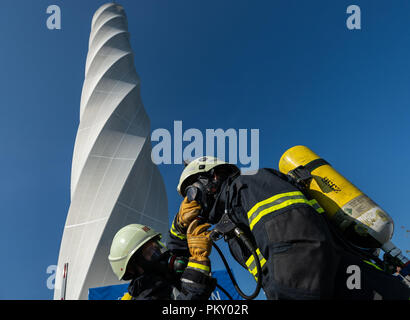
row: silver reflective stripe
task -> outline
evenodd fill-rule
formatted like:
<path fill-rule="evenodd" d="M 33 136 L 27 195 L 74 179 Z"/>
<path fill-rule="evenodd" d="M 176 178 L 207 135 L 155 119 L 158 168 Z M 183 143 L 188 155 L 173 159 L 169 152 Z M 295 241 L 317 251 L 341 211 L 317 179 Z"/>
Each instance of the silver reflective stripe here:
<path fill-rule="evenodd" d="M 323 213 L 324 211 L 324 210 L 315 199 L 311 199 L 313 200 L 309 200 L 309 204 L 319 213 Z"/>
<path fill-rule="evenodd" d="M 253 228 L 260 219 L 266 215 L 284 208 L 292 205 L 299 204 L 305 204 L 310 205 L 309 201 L 308 201 L 301 191 L 294 191 L 275 195 L 269 198 L 259 202 L 253 206 L 251 210 L 247 213 L 250 229 L 253 230 Z"/>
<path fill-rule="evenodd" d="M 305 196 L 303 195 L 294 195 L 292 196 L 284 196 L 272 202 L 267 203 L 259 207 L 249 218 L 249 220 L 250 222 L 258 216 L 260 212 L 271 207 L 278 205 L 288 200 L 295 199 L 305 199 Z"/>
<path fill-rule="evenodd" d="M 254 276 L 257 281 L 257 276 L 256 278 L 257 273 L 257 269 L 256 262 L 253 255 L 251 255 L 246 262 L 246 264 L 250 273 Z M 256 251 L 257 254 L 261 265 L 262 270 L 265 264 L 266 264 L 266 260 L 261 253 L 259 248 L 257 248 Z"/>

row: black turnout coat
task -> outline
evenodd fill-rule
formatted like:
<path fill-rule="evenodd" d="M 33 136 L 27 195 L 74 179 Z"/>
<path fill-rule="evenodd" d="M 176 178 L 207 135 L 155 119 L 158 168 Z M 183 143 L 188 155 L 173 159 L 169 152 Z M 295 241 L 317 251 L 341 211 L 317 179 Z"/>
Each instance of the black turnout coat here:
<path fill-rule="evenodd" d="M 292 182 L 289 177 L 273 169 L 259 169 L 255 174 L 238 176 L 231 182 L 227 194 L 228 182 L 223 182 L 218 196 L 208 218 L 210 223 L 215 224 L 221 219 L 227 201 L 231 210 L 231 218 L 245 233 L 253 243 L 262 266 L 262 285 L 268 299 L 406 299 L 410 298 L 409 289 L 393 276 L 375 268 L 355 253 L 349 251 L 335 234 L 337 230 L 328 222 L 323 210 L 315 200 L 307 198 Z M 230 250 L 235 260 L 257 278 L 256 262 L 248 249 L 234 238 L 228 240 Z M 186 241 L 170 232 L 168 246 L 172 250 L 186 251 Z M 359 266 L 360 274 L 354 275 L 349 273 L 351 265 Z M 356 284 L 350 277 L 356 276 Z"/>

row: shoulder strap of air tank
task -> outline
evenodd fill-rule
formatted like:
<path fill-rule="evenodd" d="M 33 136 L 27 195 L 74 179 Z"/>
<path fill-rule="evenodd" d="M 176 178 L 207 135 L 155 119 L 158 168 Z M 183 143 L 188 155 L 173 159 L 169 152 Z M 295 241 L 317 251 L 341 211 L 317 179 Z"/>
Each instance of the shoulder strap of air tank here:
<path fill-rule="evenodd" d="M 310 173 L 321 166 L 326 165 L 330 165 L 327 161 L 321 158 L 319 158 L 312 161 L 305 165 L 304 166 Z"/>
<path fill-rule="evenodd" d="M 312 179 L 312 177 L 311 173 L 316 169 L 324 165 L 331 165 L 325 160 L 320 158 L 312 161 L 304 165 L 299 166 L 292 170 L 286 175 L 290 178 L 290 182 L 294 184 L 299 188 L 301 187 L 304 188 L 306 183 Z"/>
<path fill-rule="evenodd" d="M 306 188 L 308 184 L 311 180 L 313 178 L 311 174 L 314 170 L 324 165 L 330 165 L 325 159 L 320 158 L 312 161 L 304 165 L 299 166 L 292 170 L 286 175 L 289 182 L 299 189 L 303 192 Z"/>

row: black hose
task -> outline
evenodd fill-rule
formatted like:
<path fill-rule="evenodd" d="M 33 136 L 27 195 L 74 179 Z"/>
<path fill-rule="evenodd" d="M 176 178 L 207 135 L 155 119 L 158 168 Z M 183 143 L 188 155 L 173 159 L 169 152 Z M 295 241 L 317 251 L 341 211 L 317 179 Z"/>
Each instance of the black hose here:
<path fill-rule="evenodd" d="M 252 244 L 242 231 L 238 228 L 236 228 L 236 232 L 237 236 L 246 246 L 251 253 L 254 258 L 256 264 L 258 277 L 257 278 L 257 285 L 253 294 L 249 296 L 248 297 L 249 300 L 254 299 L 259 293 L 262 286 L 262 277 L 263 277 L 261 264 L 260 263 L 259 257 L 255 250 L 253 245 Z M 246 299 L 244 296 L 243 297 Z"/>
<path fill-rule="evenodd" d="M 258 276 L 258 281 L 257 286 L 253 293 L 249 296 L 242 292 L 242 291 L 237 283 L 235 278 L 230 269 L 228 263 L 219 247 L 214 242 L 213 245 L 217 251 L 221 258 L 224 264 L 230 278 L 234 286 L 234 287 L 240 295 L 242 297 L 247 300 L 251 300 L 258 296 L 259 293 L 262 285 L 262 273 L 259 259 L 255 252 L 253 248 L 251 248 L 252 250 L 251 251 L 254 256 L 256 262 L 259 278 Z"/>
<path fill-rule="evenodd" d="M 254 258 L 256 263 L 258 279 L 257 277 L 257 285 L 254 291 L 251 295 L 246 295 L 240 288 L 236 281 L 222 252 L 218 246 L 213 241 L 213 245 L 218 252 L 223 262 L 234 287 L 241 297 L 247 300 L 251 300 L 258 296 L 259 293 L 262 286 L 262 269 L 259 258 L 252 244 L 245 235 L 238 227 L 234 227 L 231 231 L 233 230 L 236 238 L 240 239 L 249 250 Z M 230 187 L 232 180 L 238 176 L 238 171 L 236 173 L 228 177 L 227 182 L 226 194 L 225 205 L 225 214 L 227 215 L 229 223 L 233 224 L 231 215 L 230 214 L 231 210 L 230 209 L 229 193 Z"/>

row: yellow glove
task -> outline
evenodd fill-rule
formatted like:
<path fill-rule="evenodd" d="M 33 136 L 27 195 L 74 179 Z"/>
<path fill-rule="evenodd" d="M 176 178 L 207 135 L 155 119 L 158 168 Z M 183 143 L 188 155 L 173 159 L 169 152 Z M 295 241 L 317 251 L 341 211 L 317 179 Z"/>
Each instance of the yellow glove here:
<path fill-rule="evenodd" d="M 185 231 L 186 229 L 196 217 L 200 214 L 201 210 L 201 206 L 194 200 L 190 202 L 188 202 L 188 198 L 186 196 L 181 204 L 179 212 L 178 212 L 176 221 L 178 225 L 179 229 L 181 229 L 181 231 Z"/>
<path fill-rule="evenodd" d="M 211 225 L 208 223 L 199 225 L 199 220 L 194 220 L 189 226 L 187 232 L 187 237 L 188 247 L 191 255 L 190 262 L 194 262 L 208 266 L 208 272 L 210 263 L 208 258 L 211 253 L 213 240 L 209 237 L 211 232 L 207 230 Z"/>

